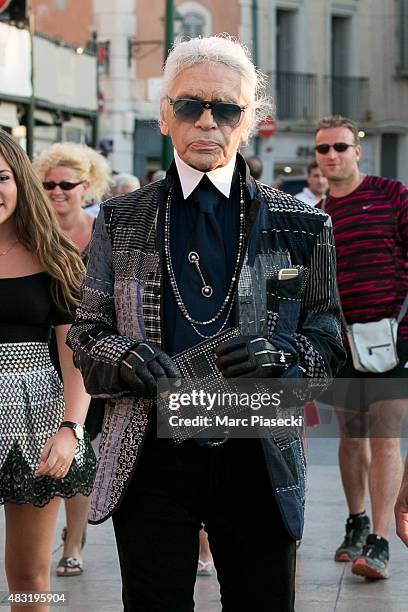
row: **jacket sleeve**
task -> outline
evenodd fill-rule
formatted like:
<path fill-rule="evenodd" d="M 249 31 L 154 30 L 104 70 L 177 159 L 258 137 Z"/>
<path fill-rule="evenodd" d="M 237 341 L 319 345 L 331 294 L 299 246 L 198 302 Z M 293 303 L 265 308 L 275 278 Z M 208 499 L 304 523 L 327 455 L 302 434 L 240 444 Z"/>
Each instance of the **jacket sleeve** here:
<path fill-rule="evenodd" d="M 310 263 L 310 273 L 301 308 L 301 314 L 297 330 L 293 337 L 293 342 L 297 350 L 298 358 L 298 363 L 305 377 L 318 378 L 335 377 L 339 369 L 345 360 L 345 353 L 342 342 L 336 272 L 336 260 L 331 219 L 327 216 L 313 250 Z"/>
<path fill-rule="evenodd" d="M 75 364 L 80 370 L 83 376 L 86 390 L 94 397 L 117 397 L 130 393 L 120 378 L 119 371 L 121 362 L 128 352 L 137 342 L 134 338 L 118 334 L 114 300 L 114 273 L 112 263 L 112 245 L 109 233 L 110 222 L 113 213 L 112 206 L 106 205 L 101 207 L 96 223 L 90 250 L 86 277 L 81 292 L 81 301 L 76 313 L 76 319 L 69 332 L 67 342 L 73 351 Z"/>

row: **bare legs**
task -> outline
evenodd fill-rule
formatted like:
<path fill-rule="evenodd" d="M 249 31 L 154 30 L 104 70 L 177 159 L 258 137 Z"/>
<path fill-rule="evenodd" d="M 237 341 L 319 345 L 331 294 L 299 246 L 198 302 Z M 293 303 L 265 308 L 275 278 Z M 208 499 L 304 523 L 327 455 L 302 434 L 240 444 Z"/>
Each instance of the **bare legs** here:
<path fill-rule="evenodd" d="M 10 591 L 32 591 L 41 592 L 50 590 L 50 574 L 52 550 L 55 533 L 55 528 L 60 501 L 59 498 L 55 498 L 42 508 L 38 508 L 29 504 L 21 505 L 5 503 L 6 533 L 5 566 L 8 584 Z M 40 605 L 29 607 L 34 612 L 49 612 L 49 606 Z M 28 609 L 24 606 L 13 605 L 11 609 L 15 612 L 24 612 Z"/>
<path fill-rule="evenodd" d="M 199 533 L 200 550 L 199 555 L 200 559 L 204 562 L 212 562 L 212 556 L 209 545 L 208 541 L 208 537 L 206 531 L 202 528 Z"/>
<path fill-rule="evenodd" d="M 88 497 L 78 494 L 73 497 L 65 500 L 66 524 L 67 522 L 66 536 L 64 544 L 63 557 L 73 557 L 82 560 L 82 555 L 81 551 L 83 535 L 85 531 L 87 524 L 91 500 L 91 496 Z M 58 566 L 56 571 L 57 575 L 61 575 L 69 573 L 78 573 L 71 568 Z M 98 438 L 92 439 L 92 445 L 96 454 L 98 454 Z"/>
<path fill-rule="evenodd" d="M 66 520 L 67 523 L 66 536 L 64 544 L 63 557 L 73 557 L 81 560 L 82 537 L 87 524 L 90 502 L 90 498 L 77 493 L 74 497 L 65 500 Z M 58 575 L 69 573 L 77 573 L 77 570 L 67 567 L 58 566 L 56 571 Z"/>
<path fill-rule="evenodd" d="M 341 409 L 336 410 L 340 425 L 341 435 L 339 450 L 339 461 L 342 480 L 348 506 L 351 514 L 357 514 L 364 510 L 368 491 L 371 499 L 373 526 L 372 532 L 387 539 L 392 520 L 394 504 L 400 487 L 403 468 L 400 447 L 400 440 L 399 436 L 403 419 L 407 409 L 407 400 L 391 400 L 376 403 L 370 406 L 369 414 L 370 438 L 350 438 L 345 427 L 348 413 Z"/>
<path fill-rule="evenodd" d="M 199 533 L 199 559 L 198 564 L 197 575 L 202 576 L 210 576 L 214 573 L 213 564 L 213 560 L 209 545 L 207 532 L 202 528 Z"/>

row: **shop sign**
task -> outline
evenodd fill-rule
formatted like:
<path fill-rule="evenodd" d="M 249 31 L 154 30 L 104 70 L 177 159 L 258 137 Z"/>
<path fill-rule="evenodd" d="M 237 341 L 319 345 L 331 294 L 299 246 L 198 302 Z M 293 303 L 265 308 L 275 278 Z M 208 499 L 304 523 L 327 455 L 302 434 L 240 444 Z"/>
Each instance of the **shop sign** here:
<path fill-rule="evenodd" d="M 257 126 L 257 130 L 258 134 L 261 138 L 267 138 L 272 136 L 276 133 L 277 129 L 276 121 L 272 117 L 268 117 L 258 122 Z"/>

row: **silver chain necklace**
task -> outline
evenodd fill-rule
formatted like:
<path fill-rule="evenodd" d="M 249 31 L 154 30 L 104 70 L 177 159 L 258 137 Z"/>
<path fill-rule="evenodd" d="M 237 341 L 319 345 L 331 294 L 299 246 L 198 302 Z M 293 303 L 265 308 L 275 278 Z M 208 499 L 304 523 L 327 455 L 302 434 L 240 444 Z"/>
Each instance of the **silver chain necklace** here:
<path fill-rule="evenodd" d="M 171 286 L 177 305 L 185 318 L 195 331 L 201 338 L 208 339 L 215 337 L 223 330 L 227 323 L 234 303 L 235 297 L 234 290 L 243 253 L 245 229 L 245 204 L 243 182 L 240 176 L 240 219 L 239 238 L 237 256 L 234 267 L 234 271 L 231 280 L 226 296 L 220 307 L 213 317 L 205 321 L 199 321 L 193 318 L 188 311 L 183 301 L 175 276 L 171 258 L 170 237 L 171 206 L 172 200 L 172 188 L 170 188 L 166 202 L 164 239 L 166 263 Z M 226 317 L 223 323 L 216 333 L 208 335 L 201 333 L 196 326 L 207 326 L 218 320 L 229 303 L 230 302 Z"/>
<path fill-rule="evenodd" d="M 9 247 L 9 248 L 3 251 L 0 251 L 0 256 L 4 256 L 8 254 L 19 241 L 17 238 Z"/>

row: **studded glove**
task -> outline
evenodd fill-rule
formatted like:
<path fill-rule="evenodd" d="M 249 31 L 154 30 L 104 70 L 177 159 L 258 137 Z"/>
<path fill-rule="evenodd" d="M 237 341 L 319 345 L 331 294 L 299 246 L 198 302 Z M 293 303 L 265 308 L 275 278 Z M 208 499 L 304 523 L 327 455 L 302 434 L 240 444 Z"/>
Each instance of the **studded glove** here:
<path fill-rule="evenodd" d="M 147 398 L 152 398 L 156 397 L 158 390 L 158 383 L 159 379 L 164 384 L 160 386 L 163 391 L 170 390 L 170 383 L 167 379 L 174 378 L 181 378 L 181 374 L 169 355 L 162 351 L 156 344 L 149 342 L 141 342 L 130 350 L 122 361 L 120 368 L 120 375 L 122 380 L 134 391 L 137 396 Z"/>
<path fill-rule="evenodd" d="M 289 353 L 277 349 L 273 344 L 263 337 L 251 336 L 239 336 L 223 343 L 217 347 L 215 351 L 216 359 L 216 366 L 223 376 L 227 378 L 246 377 L 254 378 L 275 377 L 280 377 L 284 371 L 293 362 L 293 356 Z"/>

